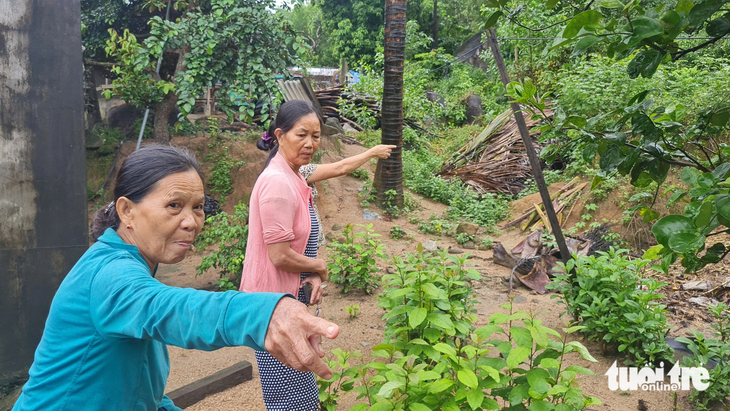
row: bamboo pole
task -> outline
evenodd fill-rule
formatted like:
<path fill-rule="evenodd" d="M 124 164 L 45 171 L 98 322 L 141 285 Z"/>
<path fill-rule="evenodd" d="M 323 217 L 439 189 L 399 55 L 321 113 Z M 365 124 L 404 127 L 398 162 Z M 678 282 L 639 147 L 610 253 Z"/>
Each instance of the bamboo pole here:
<path fill-rule="evenodd" d="M 561 260 L 566 264 L 572 258 L 569 251 L 553 206 L 551 197 L 545 182 L 543 173 L 528 130 L 520 106 L 516 103 L 511 103 L 511 107 L 525 147 L 532 170 L 533 176 L 538 187 L 550 226 L 553 227 L 553 234 L 557 243 L 561 256 Z M 507 87 L 510 81 L 501 51 L 497 42 L 496 32 L 494 28 L 490 28 L 487 34 L 492 52 L 504 86 Z"/>

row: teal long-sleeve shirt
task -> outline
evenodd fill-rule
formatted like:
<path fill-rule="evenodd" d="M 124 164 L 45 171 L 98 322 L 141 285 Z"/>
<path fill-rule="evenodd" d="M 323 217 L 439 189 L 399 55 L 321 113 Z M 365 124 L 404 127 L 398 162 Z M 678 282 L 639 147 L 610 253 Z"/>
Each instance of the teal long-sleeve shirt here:
<path fill-rule="evenodd" d="M 262 293 L 250 294 L 232 291 L 221 293 L 169 287 L 154 279 L 147 264 L 136 246 L 125 243 L 114 230 L 108 229 L 82 257 L 63 281 L 52 303 L 42 338 L 29 371 L 29 379 L 12 411 L 51 410 L 107 410 L 180 411 L 164 394 L 169 367 L 168 345 L 205 350 L 213 350 L 223 347 L 244 345 L 262 351 L 270 318 L 276 305 L 285 294 Z"/>

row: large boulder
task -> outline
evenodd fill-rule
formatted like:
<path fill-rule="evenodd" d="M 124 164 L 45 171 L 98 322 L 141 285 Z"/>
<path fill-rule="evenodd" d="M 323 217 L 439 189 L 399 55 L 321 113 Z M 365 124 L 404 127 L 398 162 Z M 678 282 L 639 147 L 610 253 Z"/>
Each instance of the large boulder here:
<path fill-rule="evenodd" d="M 145 110 L 137 108 L 129 104 L 120 104 L 109 109 L 106 115 L 106 120 L 108 128 L 118 128 L 127 139 L 137 138 L 137 136 L 133 136 L 134 132 L 134 123 L 139 119 L 143 119 Z M 148 122 L 150 122 L 151 118 L 148 118 Z"/>
<path fill-rule="evenodd" d="M 445 101 L 445 99 L 440 95 L 432 91 L 428 90 L 426 91 L 425 91 L 427 99 L 432 102 L 436 102 L 438 105 L 442 107 L 442 108 L 446 106 Z"/>
<path fill-rule="evenodd" d="M 474 123 L 483 116 L 482 102 L 480 96 L 474 94 L 470 94 L 467 99 L 466 122 L 470 124 Z"/>
<path fill-rule="evenodd" d="M 322 134 L 328 135 L 341 134 L 345 134 L 345 131 L 337 118 L 333 117 L 327 117 L 325 121 L 325 126 Z"/>

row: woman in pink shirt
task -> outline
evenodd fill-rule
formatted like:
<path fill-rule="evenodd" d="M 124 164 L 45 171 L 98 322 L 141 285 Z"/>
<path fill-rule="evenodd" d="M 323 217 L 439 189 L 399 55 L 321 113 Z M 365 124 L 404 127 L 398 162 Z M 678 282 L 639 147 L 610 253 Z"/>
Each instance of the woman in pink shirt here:
<path fill-rule="evenodd" d="M 326 261 L 317 257 L 317 239 L 320 228 L 313 208 L 312 191 L 300 173 L 298 168 L 310 163 L 319 146 L 322 121 L 311 103 L 297 100 L 284 103 L 280 108 L 275 123 L 275 140 L 271 141 L 274 146 L 263 170 L 253 188 L 249 211 L 249 234 L 240 290 L 247 292 L 278 292 L 295 294 L 303 304 L 315 304 L 319 301 L 322 291 L 321 283 L 327 279 Z M 316 411 L 319 406 L 318 391 L 313 373 L 301 372 L 285 366 L 265 351 L 255 351 L 265 404 L 268 410 L 296 411 Z M 311 297 L 304 291 L 311 288 Z M 321 341 L 311 341 L 317 347 Z"/>

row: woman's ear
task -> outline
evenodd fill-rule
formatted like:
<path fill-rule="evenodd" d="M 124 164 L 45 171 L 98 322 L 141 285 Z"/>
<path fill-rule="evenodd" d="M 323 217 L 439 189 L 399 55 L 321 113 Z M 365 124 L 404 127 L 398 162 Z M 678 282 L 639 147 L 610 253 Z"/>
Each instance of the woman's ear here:
<path fill-rule="evenodd" d="M 284 134 L 283 130 L 281 128 L 277 128 L 274 132 L 276 138 L 280 145 L 281 141 L 281 138 Z"/>
<path fill-rule="evenodd" d="M 122 224 L 123 225 L 131 224 L 130 223 L 132 219 L 132 208 L 134 207 L 134 203 L 126 197 L 119 197 L 116 203 L 116 210 L 118 214 Z"/>

